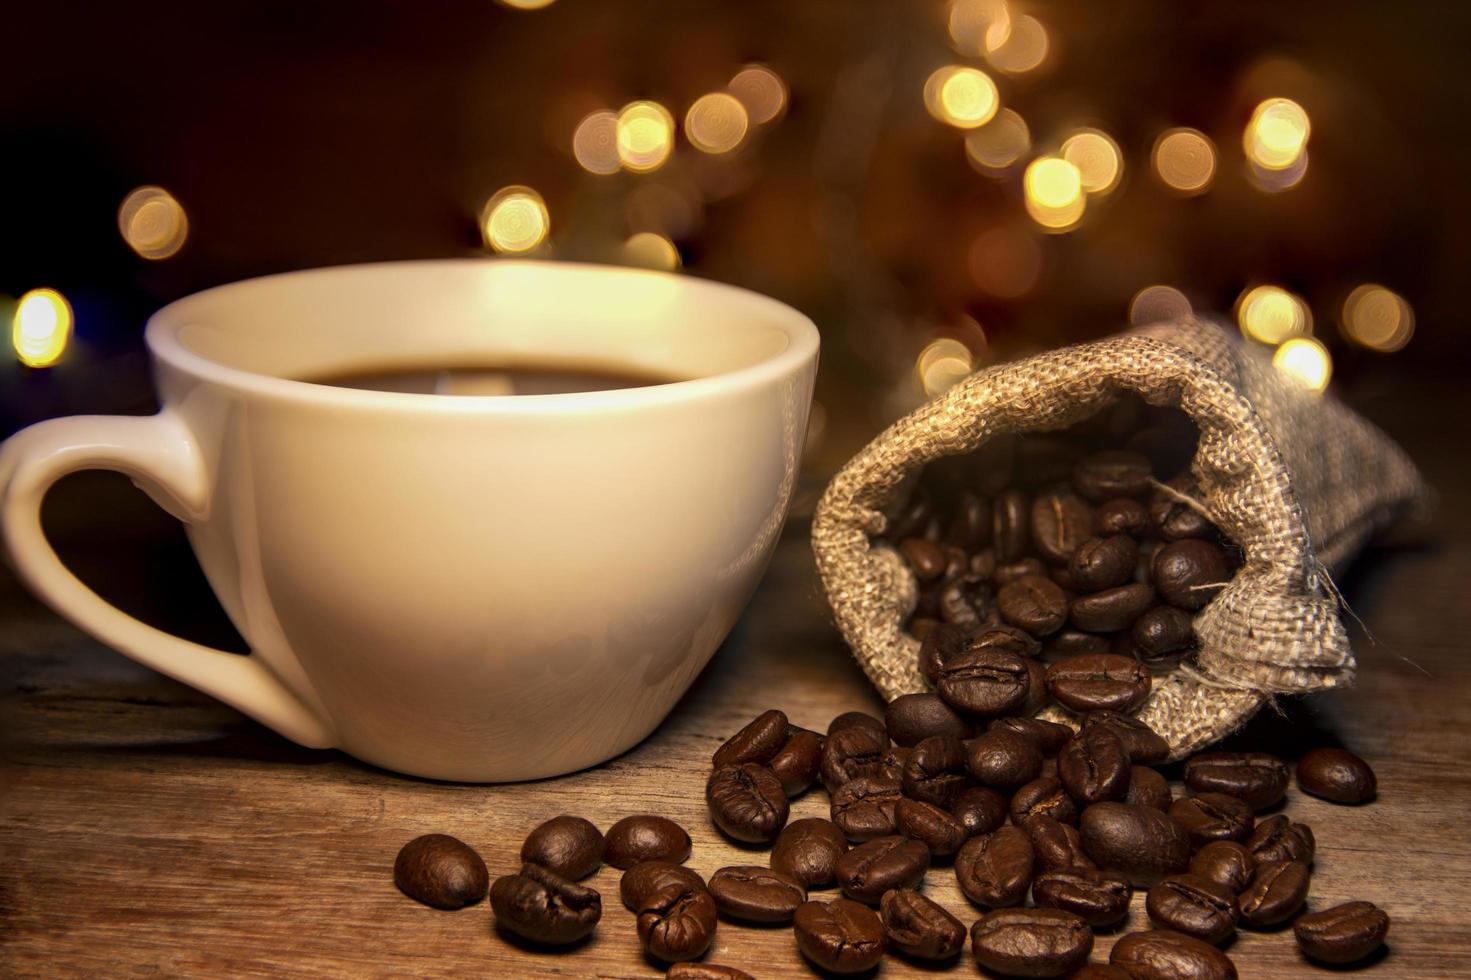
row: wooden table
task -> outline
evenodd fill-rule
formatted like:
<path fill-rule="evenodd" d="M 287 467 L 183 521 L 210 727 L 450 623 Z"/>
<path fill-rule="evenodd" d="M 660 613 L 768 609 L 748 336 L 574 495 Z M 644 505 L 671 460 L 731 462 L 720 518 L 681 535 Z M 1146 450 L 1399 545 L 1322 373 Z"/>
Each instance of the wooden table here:
<path fill-rule="evenodd" d="M 679 819 L 695 838 L 691 865 L 706 875 L 726 864 L 765 860 L 724 843 L 708 822 L 701 793 L 710 754 L 722 739 L 764 707 L 780 706 L 800 725 L 821 728 L 839 711 L 881 707 L 827 621 L 801 526 L 793 526 L 745 619 L 662 728 L 642 745 L 594 771 L 510 787 L 448 785 L 401 778 L 333 753 L 300 749 L 214 702 L 90 642 L 30 599 L 9 577 L 0 586 L 0 975 L 660 976 L 639 954 L 631 916 L 617 900 L 618 871 L 606 867 L 590 882 L 604 894 L 604 917 L 593 941 L 567 956 L 523 952 L 493 934 L 486 905 L 447 914 L 416 905 L 394 890 L 389 870 L 400 845 L 431 830 L 455 834 L 480 850 L 495 875 L 513 869 L 521 839 L 538 821 L 560 812 L 582 813 L 604 827 L 625 814 L 649 810 Z M 1370 759 L 1380 775 L 1380 799 L 1364 808 L 1337 807 L 1290 791 L 1288 811 L 1314 827 L 1319 844 L 1311 903 L 1315 908 L 1360 897 L 1381 904 L 1395 917 L 1389 953 L 1367 975 L 1397 978 L 1471 976 L 1471 792 L 1471 669 L 1464 655 L 1471 630 L 1471 509 L 1460 459 L 1412 422 L 1437 408 L 1460 411 L 1450 389 L 1403 410 L 1386 400 L 1376 406 L 1443 491 L 1439 549 L 1368 556 L 1342 584 L 1378 643 L 1356 636 L 1362 671 L 1356 688 L 1264 712 L 1235 742 L 1289 752 L 1301 742 L 1342 742 Z M 710 957 L 762 976 L 807 975 L 788 930 L 722 925 Z M 1320 972 L 1299 958 L 1290 934 L 1242 932 L 1229 949 L 1244 977 L 1285 977 Z M 970 923 L 978 914 L 961 896 L 948 868 L 932 870 L 926 891 Z M 111 510 L 120 526 L 151 520 L 145 505 L 122 498 Z M 818 790 L 795 802 L 792 816 L 827 815 L 826 795 Z M 886 977 L 932 974 L 891 958 L 880 971 Z M 78 564 L 115 565 L 121 556 L 83 550 Z M 1143 928 L 1142 896 L 1137 896 L 1127 927 Z M 1101 959 L 1117 935 L 1102 935 L 1093 955 Z M 956 970 L 975 975 L 968 953 Z"/>

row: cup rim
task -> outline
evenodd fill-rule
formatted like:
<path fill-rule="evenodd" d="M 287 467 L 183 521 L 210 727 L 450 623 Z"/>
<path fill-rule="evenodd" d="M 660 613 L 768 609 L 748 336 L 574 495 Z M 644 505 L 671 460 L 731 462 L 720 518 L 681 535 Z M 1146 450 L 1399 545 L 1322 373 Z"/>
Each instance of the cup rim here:
<path fill-rule="evenodd" d="M 574 408 L 631 407 L 692 399 L 708 394 L 749 389 L 791 375 L 816 358 L 820 344 L 818 328 L 809 317 L 781 301 L 741 287 L 689 275 L 603 264 L 548 260 L 476 257 L 356 263 L 303 269 L 243 279 L 196 292 L 164 305 L 149 318 L 143 336 L 154 359 L 192 376 L 262 396 L 348 407 L 411 408 L 447 411 L 488 410 L 518 415 Z M 347 388 L 265 374 L 225 364 L 191 351 L 177 335 L 188 322 L 189 308 L 207 297 L 217 299 L 245 286 L 266 283 L 284 284 L 305 278 L 350 273 L 392 273 L 431 267 L 487 265 L 512 262 L 568 271 L 599 271 L 672 280 L 677 288 L 747 305 L 787 335 L 788 344 L 781 350 L 753 364 L 702 377 L 631 388 L 529 395 L 435 394 Z"/>

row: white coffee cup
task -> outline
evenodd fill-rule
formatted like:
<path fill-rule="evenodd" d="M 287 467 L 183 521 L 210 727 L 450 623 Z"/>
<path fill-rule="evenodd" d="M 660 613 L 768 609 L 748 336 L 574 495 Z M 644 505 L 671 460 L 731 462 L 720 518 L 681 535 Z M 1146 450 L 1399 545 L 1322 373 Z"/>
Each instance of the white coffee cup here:
<path fill-rule="evenodd" d="M 461 781 L 521 780 L 568 772 L 606 760 L 644 739 L 669 712 L 734 624 L 765 569 L 787 512 L 802 448 L 820 342 L 811 320 L 783 304 L 741 289 L 663 273 L 535 261 L 453 260 L 360 265 L 279 275 L 218 287 L 175 302 L 154 315 L 145 329 L 163 409 L 154 417 L 67 417 L 30 426 L 0 446 L 0 526 L 20 577 L 63 616 L 131 658 L 207 692 L 305 746 L 339 748 L 370 763 L 413 775 Z M 216 595 L 253 651 L 248 657 L 215 650 L 154 629 L 107 604 L 66 569 L 44 538 L 38 513 L 47 488 L 66 474 L 91 468 L 121 470 L 181 521 Z M 532 396 L 450 396 L 350 389 L 295 380 L 398 364 L 510 362 L 590 364 L 691 379 L 646 387 Z"/>

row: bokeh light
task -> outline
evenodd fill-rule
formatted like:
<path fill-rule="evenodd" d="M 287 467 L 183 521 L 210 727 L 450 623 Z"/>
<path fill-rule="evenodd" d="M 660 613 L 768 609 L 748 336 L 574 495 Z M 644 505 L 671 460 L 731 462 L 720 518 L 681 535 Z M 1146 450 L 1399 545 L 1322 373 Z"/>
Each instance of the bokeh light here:
<path fill-rule="evenodd" d="M 1086 199 L 1083 191 L 1081 174 L 1075 165 L 1059 157 L 1046 156 L 1038 158 L 1028 165 L 1023 181 L 1026 210 L 1035 221 L 1049 231 L 1066 231 L 1076 225 L 1083 215 Z"/>
<path fill-rule="evenodd" d="M 752 64 L 744 67 L 735 74 L 730 81 L 728 89 L 743 105 L 751 122 L 757 125 L 764 125 L 777 119 L 784 110 L 788 99 L 787 87 L 779 75 L 766 65 Z"/>
<path fill-rule="evenodd" d="M 530 11 L 542 9 L 551 5 L 556 0 L 496 0 L 503 5 L 513 9 Z"/>
<path fill-rule="evenodd" d="M 503 253 L 526 253 L 541 245 L 549 233 L 550 221 L 548 210 L 541 196 L 532 188 L 516 185 L 500 189 L 487 202 L 482 212 L 482 230 L 486 244 L 494 250 Z"/>
<path fill-rule="evenodd" d="M 1171 286 L 1156 284 L 1141 289 L 1133 297 L 1129 306 L 1129 322 L 1135 326 L 1158 322 L 1170 322 L 1189 316 L 1193 313 L 1193 306 L 1183 292 Z"/>
<path fill-rule="evenodd" d="M 657 270 L 671 271 L 679 268 L 681 262 L 678 249 L 670 239 L 656 232 L 639 232 L 631 236 L 624 242 L 623 253 L 625 261 L 629 264 Z"/>
<path fill-rule="evenodd" d="M 1255 109 L 1243 135 L 1243 143 L 1248 161 L 1266 170 L 1282 170 L 1292 166 L 1305 153 L 1311 129 L 1310 121 L 1305 110 L 1297 103 L 1287 98 L 1272 98 L 1261 102 Z"/>
<path fill-rule="evenodd" d="M 1322 343 L 1312 337 L 1293 337 L 1281 344 L 1273 355 L 1272 362 L 1276 369 L 1308 389 L 1321 392 L 1327 387 L 1332 371 L 1331 356 Z"/>
<path fill-rule="evenodd" d="M 1236 311 L 1238 323 L 1243 334 L 1249 338 L 1270 345 L 1279 344 L 1291 337 L 1309 334 L 1312 330 L 1312 318 L 1307 304 L 1299 297 L 1278 286 L 1262 285 L 1246 290 L 1238 300 Z"/>
<path fill-rule="evenodd" d="M 1021 15 L 993 22 L 986 34 L 985 41 L 987 58 L 990 64 L 1000 71 L 1010 74 L 1018 74 L 1031 71 L 1039 67 L 1045 61 L 1049 48 L 1049 40 L 1046 30 L 1040 21 L 1029 15 Z"/>
<path fill-rule="evenodd" d="M 1381 285 L 1365 284 L 1357 287 L 1351 292 L 1344 303 L 1340 325 L 1345 337 L 1358 345 L 1380 352 L 1388 353 L 1400 350 L 1408 343 L 1414 333 L 1415 321 L 1413 309 L 1403 297 Z"/>
<path fill-rule="evenodd" d="M 141 257 L 151 260 L 166 259 L 176 254 L 182 247 L 188 235 L 187 215 L 177 200 L 165 189 L 152 185 L 136 188 L 125 197 L 119 208 L 117 219 L 120 233 L 129 246 Z"/>
<path fill-rule="evenodd" d="M 749 126 L 746 108 L 738 98 L 729 93 L 717 92 L 701 96 L 692 104 L 685 117 L 685 134 L 692 146 L 705 153 L 720 154 L 734 150 L 744 140 Z"/>
<path fill-rule="evenodd" d="M 1206 190 L 1214 177 L 1216 166 L 1216 150 L 1211 140 L 1197 129 L 1177 128 L 1163 133 L 1155 143 L 1152 156 L 1154 168 L 1162 181 L 1173 190 L 1185 194 L 1197 194 Z"/>
<path fill-rule="evenodd" d="M 1005 0 L 952 0 L 949 6 L 947 22 L 948 31 L 954 48 L 961 54 L 971 57 L 981 57 L 987 53 L 986 40 L 990 31 L 1003 40 L 1010 31 L 1011 18 Z"/>
<path fill-rule="evenodd" d="M 1094 129 L 1083 129 L 1068 137 L 1063 143 L 1061 149 L 1061 157 L 1079 170 L 1083 190 L 1091 194 L 1104 195 L 1112 191 L 1120 183 L 1123 167 L 1122 154 L 1116 142 L 1104 132 Z"/>
<path fill-rule="evenodd" d="M 622 165 L 618 149 L 618 114 L 608 110 L 591 112 L 580 121 L 573 134 L 573 153 L 580 166 L 593 174 L 606 175 L 617 173 Z"/>
<path fill-rule="evenodd" d="M 924 86 L 924 101 L 931 114 L 941 121 L 960 128 L 971 129 L 984 125 L 996 115 L 1000 102 L 996 85 L 989 76 L 975 68 L 951 65 L 938 69 L 930 75 Z"/>
<path fill-rule="evenodd" d="M 636 101 L 625 106 L 618 115 L 616 134 L 616 148 L 623 167 L 638 173 L 652 172 L 664 164 L 672 151 L 674 124 L 672 115 L 660 103 L 649 101 Z"/>
<path fill-rule="evenodd" d="M 991 121 L 966 133 L 965 142 L 967 157 L 975 168 L 994 175 L 1006 171 L 1024 157 L 1031 148 L 1031 138 L 1029 129 L 1024 119 L 1012 109 L 1001 109 Z"/>
<path fill-rule="evenodd" d="M 1307 173 L 1310 154 L 1304 151 L 1295 161 L 1286 168 L 1277 170 L 1266 168 L 1251 160 L 1247 161 L 1247 175 L 1250 182 L 1258 189 L 1268 193 L 1275 193 L 1287 190 L 1298 185 Z"/>
<path fill-rule="evenodd" d="M 1023 295 L 1034 288 L 1040 276 L 1043 260 L 1042 251 L 1035 234 L 1025 229 L 1002 225 L 989 228 L 976 237 L 968 252 L 968 269 L 975 286 L 986 294 L 1005 299 L 1012 299 Z"/>
<path fill-rule="evenodd" d="M 21 364 L 36 368 L 47 367 L 57 362 L 65 350 L 72 333 L 73 317 L 70 305 L 62 294 L 51 288 L 32 289 L 20 297 L 15 309 L 12 325 L 12 346 Z"/>
<path fill-rule="evenodd" d="M 943 393 L 974 371 L 972 357 L 969 347 L 957 340 L 947 337 L 937 339 L 928 344 L 920 353 L 916 365 L 921 384 L 927 396 L 933 397 Z"/>

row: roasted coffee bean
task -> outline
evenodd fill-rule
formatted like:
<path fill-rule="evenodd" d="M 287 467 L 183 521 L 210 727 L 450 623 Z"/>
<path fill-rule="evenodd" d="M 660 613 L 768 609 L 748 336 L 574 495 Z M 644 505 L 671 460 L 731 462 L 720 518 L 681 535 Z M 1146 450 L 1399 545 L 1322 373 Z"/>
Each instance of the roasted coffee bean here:
<path fill-rule="evenodd" d="M 902 506 L 889 517 L 886 523 L 885 534 L 890 540 L 897 541 L 914 536 L 923 536 L 927 528 L 936 522 L 935 509 L 934 504 L 923 487 L 919 487 Z"/>
<path fill-rule="evenodd" d="M 1210 881 L 1236 894 L 1244 891 L 1251 882 L 1256 870 L 1256 861 L 1243 844 L 1232 841 L 1217 841 L 1206 845 L 1193 856 L 1189 865 L 1189 872 Z"/>
<path fill-rule="evenodd" d="M 1042 768 L 1043 754 L 1035 740 L 1011 731 L 996 730 L 985 732 L 966 743 L 968 769 L 980 784 L 1000 788 L 1013 788 L 1037 778 Z"/>
<path fill-rule="evenodd" d="M 953 510 L 951 519 L 946 526 L 944 537 L 947 542 L 972 552 L 990 545 L 993 533 L 993 512 L 990 500 L 966 489 L 962 494 Z"/>
<path fill-rule="evenodd" d="M 991 833 L 970 838 L 955 856 L 954 868 L 959 886 L 968 899 L 983 907 L 998 908 L 1018 905 L 1025 899 L 1033 874 L 1034 860 L 1030 841 L 1025 831 L 1015 826 L 1003 826 Z"/>
<path fill-rule="evenodd" d="M 1028 556 L 1013 562 L 998 566 L 993 576 L 994 583 L 998 589 L 1018 581 L 1024 578 L 1047 575 L 1047 568 L 1038 558 Z"/>
<path fill-rule="evenodd" d="M 924 844 L 933 858 L 948 857 L 957 852 L 967 838 L 966 830 L 959 820 L 948 812 L 933 804 L 911 799 L 901 799 L 896 806 L 896 827 L 899 834 Z"/>
<path fill-rule="evenodd" d="M 1151 765 L 1164 761 L 1169 755 L 1169 743 L 1145 723 L 1134 716 L 1108 711 L 1090 713 L 1083 716 L 1080 723 L 1083 730 L 1097 726 L 1107 727 L 1121 739 L 1132 762 L 1142 765 Z"/>
<path fill-rule="evenodd" d="M 831 794 L 844 783 L 855 777 L 881 775 L 885 767 L 884 758 L 890 746 L 889 739 L 882 724 L 873 719 L 878 731 L 863 723 L 853 723 L 835 731 L 831 729 L 823 744 L 819 769 L 825 787 Z"/>
<path fill-rule="evenodd" d="M 966 573 L 945 580 L 940 586 L 937 598 L 937 607 L 942 621 L 968 629 L 977 629 L 996 621 L 998 615 L 995 591 L 988 579 L 978 574 Z"/>
<path fill-rule="evenodd" d="M 914 958 L 929 961 L 944 961 L 956 956 L 964 947 L 966 931 L 962 923 L 944 908 L 912 889 L 897 889 L 884 893 L 880 903 L 880 916 L 888 946 Z"/>
<path fill-rule="evenodd" d="M 1282 923 L 1296 915 L 1306 901 L 1311 875 L 1307 865 L 1299 861 L 1282 861 L 1258 867 L 1251 885 L 1241 892 L 1237 900 L 1237 907 L 1242 922 L 1252 927 L 1268 927 Z"/>
<path fill-rule="evenodd" d="M 909 797 L 944 807 L 950 806 L 960 793 L 973 783 L 966 766 L 966 749 L 961 740 L 953 736 L 935 736 L 923 740 L 913 748 L 902 772 L 901 789 Z"/>
<path fill-rule="evenodd" d="M 1174 541 L 1187 538 L 1213 538 L 1219 533 L 1215 525 L 1203 514 L 1182 497 L 1199 498 L 1198 490 L 1188 478 L 1176 478 L 1165 484 L 1171 490 L 1157 490 L 1151 498 L 1148 509 L 1149 519 L 1166 541 Z"/>
<path fill-rule="evenodd" d="M 1046 577 L 1028 576 L 1002 587 L 998 593 L 997 604 L 1002 620 L 1039 638 L 1055 632 L 1067 621 L 1069 609 L 1068 597 L 1061 587 Z"/>
<path fill-rule="evenodd" d="M 794 931 L 798 947 L 803 955 L 822 970 L 840 974 L 860 973 L 871 969 L 879 963 L 885 948 L 885 932 L 879 916 L 862 904 L 842 898 L 827 902 L 808 901 L 798 908 L 794 918 Z"/>
<path fill-rule="evenodd" d="M 1237 980 L 1238 976 L 1234 963 L 1223 953 L 1208 943 L 1171 930 L 1154 930 L 1127 934 L 1119 939 L 1110 952 L 1110 964 L 1122 968 L 1132 980 Z"/>
<path fill-rule="evenodd" d="M 677 962 L 670 965 L 666 975 L 666 980 L 755 980 L 754 976 L 733 967 L 710 963 Z"/>
<path fill-rule="evenodd" d="M 712 819 L 719 829 L 734 840 L 750 843 L 767 843 L 774 841 L 788 818 L 789 806 L 785 790 L 777 776 L 765 767 L 754 762 L 736 766 L 727 766 L 714 770 L 707 781 L 706 800 Z"/>
<path fill-rule="evenodd" d="M 1032 887 L 1033 898 L 1037 906 L 1059 909 L 1076 915 L 1092 927 L 1099 928 L 1113 925 L 1123 920 L 1127 915 L 1133 890 L 1125 877 L 1117 873 L 1080 868 L 1040 873 L 1034 880 Z"/>
<path fill-rule="evenodd" d="M 569 880 L 577 880 L 593 874 L 602 864 L 605 838 L 591 822 L 581 817 L 562 815 L 546 821 L 534 829 L 525 840 L 520 852 L 521 862 L 538 864 Z"/>
<path fill-rule="evenodd" d="M 1078 817 L 1078 810 L 1070 795 L 1066 791 L 1060 780 L 1055 777 L 1040 777 L 1019 787 L 1012 796 L 1009 808 L 1012 823 L 1024 827 L 1028 818 L 1039 815 L 1046 815 L 1062 823 L 1076 825 Z"/>
<path fill-rule="evenodd" d="M 1030 717 L 1004 717 L 995 719 L 988 723 L 986 731 L 1011 731 L 1033 739 L 1046 757 L 1057 754 L 1073 733 L 1067 726 L 1059 723 Z"/>
<path fill-rule="evenodd" d="M 962 739 L 971 737 L 973 730 L 971 724 L 934 693 L 917 693 L 901 695 L 888 703 L 885 713 L 885 724 L 891 740 L 898 745 L 912 747 L 923 739 L 933 736 L 951 735 Z"/>
<path fill-rule="evenodd" d="M 781 711 L 773 709 L 762 713 L 723 743 L 712 756 L 712 767 L 717 769 L 727 765 L 738 765 L 749 762 L 766 763 L 786 744 L 790 736 L 790 726 L 786 715 Z"/>
<path fill-rule="evenodd" d="M 1150 918 L 1159 928 L 1173 930 L 1213 944 L 1220 943 L 1235 931 L 1237 916 L 1234 893 L 1216 883 L 1192 874 L 1186 873 L 1167 877 L 1149 889 L 1146 898 L 1146 910 Z"/>
<path fill-rule="evenodd" d="M 1092 950 L 1093 936 L 1087 924 L 1073 913 L 1051 908 L 1009 908 L 990 912 L 980 918 L 971 928 L 972 950 L 977 963 L 984 968 L 1008 976 L 1037 977 L 1060 977 L 1084 964 Z"/>
<path fill-rule="evenodd" d="M 1046 684 L 1046 666 L 1039 661 L 1034 659 L 1025 659 L 1028 675 L 1028 693 L 1019 714 L 1024 717 L 1030 717 L 1050 703 L 1050 698 Z"/>
<path fill-rule="evenodd" d="M 714 938 L 717 927 L 717 908 L 711 895 L 706 889 L 671 883 L 660 889 L 647 898 L 637 912 L 636 927 L 643 950 L 654 958 L 665 961 L 695 960 L 708 949 Z"/>
<path fill-rule="evenodd" d="M 1000 563 L 1011 563 L 1024 555 L 1029 542 L 1029 502 L 1026 493 L 1013 489 L 1008 489 L 999 494 L 993 501 L 993 545 Z"/>
<path fill-rule="evenodd" d="M 393 874 L 395 885 L 407 896 L 432 907 L 443 909 L 457 909 L 480 901 L 485 897 L 490 882 L 485 863 L 475 850 L 456 838 L 442 834 L 430 834 L 416 838 L 405 844 L 396 857 Z"/>
<path fill-rule="evenodd" d="M 783 747 L 767 761 L 766 765 L 778 778 L 787 796 L 793 798 L 805 792 L 818 778 L 820 767 L 823 740 L 817 733 L 804 729 L 796 729 Z"/>
<path fill-rule="evenodd" d="M 971 635 L 970 630 L 955 624 L 943 623 L 933 629 L 922 639 L 919 654 L 920 670 L 932 685 L 938 683 L 939 669 L 944 663 L 968 649 L 970 645 Z M 850 712 L 840 718 L 862 713 Z M 830 727 L 829 736 L 834 731 Z"/>
<path fill-rule="evenodd" d="M 1111 727 L 1098 725 L 1082 729 L 1064 745 L 1058 756 L 1058 776 L 1068 792 L 1081 807 L 1107 800 L 1121 800 L 1126 796 L 1131 772 L 1130 758 L 1124 743 Z"/>
<path fill-rule="evenodd" d="M 1304 824 L 1291 822 L 1285 815 L 1277 814 L 1260 821 L 1244 842 L 1246 847 L 1252 854 L 1259 866 L 1285 860 L 1295 860 L 1311 865 L 1315 851 L 1315 839 L 1310 827 Z"/>
<path fill-rule="evenodd" d="M 1135 765 L 1131 767 L 1129 786 L 1123 802 L 1138 805 L 1147 806 L 1163 811 L 1167 811 L 1172 802 L 1172 793 L 1167 780 L 1156 770 L 1148 767 Z"/>
<path fill-rule="evenodd" d="M 884 748 L 888 747 L 887 731 L 882 721 L 874 716 L 862 711 L 848 711 L 837 716 L 830 722 L 826 734 L 830 737 L 842 730 L 852 728 L 861 728 L 872 732 L 882 743 Z M 956 652 L 964 649 L 967 634 L 963 631 L 957 631 L 961 642 Z"/>
<path fill-rule="evenodd" d="M 1133 658 L 1109 654 L 1095 654 L 1074 657 L 1052 664 L 1047 670 L 1047 686 L 1052 697 L 1062 705 L 1078 712 L 1103 711 L 1130 711 L 1142 704 L 1151 689 L 1151 676 L 1146 668 Z"/>
<path fill-rule="evenodd" d="M 1192 622 L 1188 613 L 1173 606 L 1159 605 L 1145 612 L 1135 622 L 1131 631 L 1131 637 L 1136 654 L 1147 664 L 1161 665 L 1175 658 L 1182 657 L 1195 647 L 1195 637 Z"/>
<path fill-rule="evenodd" d="M 1026 702 L 1030 683 L 1026 659 L 1006 650 L 989 647 L 974 647 L 950 659 L 938 671 L 937 688 L 940 696 L 953 707 L 972 716 L 991 717 L 1012 713 Z"/>
<path fill-rule="evenodd" d="M 1050 637 L 1042 655 L 1051 661 L 1070 656 L 1111 652 L 1112 646 L 1108 638 L 1097 634 L 1066 628 Z"/>
<path fill-rule="evenodd" d="M 1066 565 L 1092 533 L 1092 512 L 1087 502 L 1075 494 L 1067 491 L 1054 491 L 1039 496 L 1032 503 L 1030 528 L 1033 547 L 1044 559 L 1057 565 Z"/>
<path fill-rule="evenodd" d="M 1135 620 L 1153 605 L 1155 600 L 1154 590 L 1146 583 L 1134 583 L 1102 591 L 1073 600 L 1069 614 L 1070 621 L 1077 629 L 1098 632 L 1113 632 L 1129 628 Z"/>
<path fill-rule="evenodd" d="M 903 746 L 891 745 L 889 749 L 880 757 L 879 764 L 872 778 L 901 779 L 904 769 L 912 752 L 912 748 Z"/>
<path fill-rule="evenodd" d="M 1045 814 L 1038 814 L 1027 819 L 1022 825 L 1032 846 L 1034 857 L 1034 870 L 1042 871 L 1093 870 L 1096 866 L 1083 850 L 1079 833 L 1076 827 L 1059 821 Z"/>
<path fill-rule="evenodd" d="M 1105 802 L 1086 807 L 1080 818 L 1080 834 L 1085 852 L 1103 869 L 1120 871 L 1135 887 L 1149 887 L 1165 877 L 1185 871 L 1190 858 L 1190 839 L 1184 828 L 1166 814 L 1152 808 L 1113 802 Z"/>
<path fill-rule="evenodd" d="M 1002 624 L 986 626 L 976 634 L 970 645 L 976 647 L 1004 650 L 1025 658 L 1035 657 L 1041 651 L 1041 643 L 1029 633 L 1015 627 Z"/>
<path fill-rule="evenodd" d="M 1199 610 L 1212 600 L 1230 576 L 1224 551 L 1213 543 L 1197 539 L 1185 539 L 1163 546 L 1154 555 L 1151 569 L 1153 585 L 1162 599 L 1171 604 L 1190 611 Z"/>
<path fill-rule="evenodd" d="M 1186 785 L 1198 792 L 1222 793 L 1237 797 L 1257 811 L 1273 806 L 1283 798 L 1289 779 L 1289 771 L 1285 762 L 1271 754 L 1256 752 L 1208 752 L 1195 755 L 1185 762 L 1183 777 Z"/>
<path fill-rule="evenodd" d="M 944 572 L 946 563 L 945 556 L 940 546 L 934 542 L 922 537 L 911 537 L 899 542 L 899 550 L 918 580 L 924 583 L 938 579 Z"/>
<path fill-rule="evenodd" d="M 775 870 L 790 876 L 807 888 L 826 887 L 836 882 L 836 862 L 848 848 L 848 842 L 840 829 L 830 821 L 817 818 L 803 818 L 787 825 L 774 843 L 770 858 L 770 866 Z"/>
<path fill-rule="evenodd" d="M 705 881 L 697 872 L 680 864 L 656 860 L 638 863 L 624 872 L 620 880 L 620 898 L 624 906 L 635 913 L 654 893 L 671 884 L 702 888 L 706 887 Z"/>
<path fill-rule="evenodd" d="M 1078 589 L 1091 592 L 1123 585 L 1132 581 L 1139 557 L 1139 546 L 1131 536 L 1119 534 L 1106 537 L 1092 538 L 1084 542 L 1073 555 L 1069 568 L 1071 579 Z"/>
<path fill-rule="evenodd" d="M 1096 508 L 1093 515 L 1094 533 L 1101 535 L 1127 534 L 1137 536 L 1141 534 L 1148 528 L 1150 521 L 1149 512 L 1144 504 L 1135 499 L 1125 498 L 1117 498 L 1103 502 Z"/>
<path fill-rule="evenodd" d="M 900 780 L 880 777 L 859 777 L 844 784 L 833 793 L 831 799 L 831 820 L 850 841 L 859 842 L 895 834 L 897 825 L 896 807 L 901 797 Z"/>
<path fill-rule="evenodd" d="M 1336 965 L 1350 964 L 1366 957 L 1382 945 L 1388 933 L 1390 921 L 1386 913 L 1369 902 L 1355 901 L 1303 916 L 1294 923 L 1294 933 L 1299 946 L 1306 955 L 1320 962 Z"/>
<path fill-rule="evenodd" d="M 1194 847 L 1199 848 L 1212 842 L 1221 840 L 1244 841 L 1251 833 L 1254 821 L 1250 806 L 1235 797 L 1217 793 L 1199 793 L 1194 796 L 1181 798 L 1172 802 L 1167 812 L 1171 818 L 1185 828 Z"/>
<path fill-rule="evenodd" d="M 1147 495 L 1151 489 L 1152 471 L 1149 459 L 1142 454 L 1126 450 L 1105 450 L 1088 455 L 1076 465 L 1072 474 L 1072 483 L 1077 492 L 1090 501 L 1100 502 L 1119 497 L 1138 498 Z"/>
<path fill-rule="evenodd" d="M 605 834 L 604 861 L 614 867 L 625 870 L 642 861 L 667 861 L 680 864 L 690 856 L 691 841 L 687 832 L 675 822 L 665 817 L 644 814 L 626 817 L 616 822 Z"/>
<path fill-rule="evenodd" d="M 1359 804 L 1373 799 L 1377 790 L 1377 777 L 1366 761 L 1353 753 L 1340 748 L 1323 747 L 1312 749 L 1303 755 L 1297 764 L 1297 779 L 1299 787 L 1307 793 L 1338 803 Z"/>
<path fill-rule="evenodd" d="M 895 835 L 875 839 L 851 848 L 837 862 L 837 881 L 846 897 L 872 905 L 877 905 L 883 893 L 891 889 L 919 887 L 930 864 L 930 854 L 923 843 Z"/>
<path fill-rule="evenodd" d="M 964 827 L 967 838 L 991 833 L 1003 824 L 1007 815 L 1007 800 L 991 788 L 972 786 L 961 791 L 950 805 L 950 812 Z"/>
<path fill-rule="evenodd" d="M 969 564 L 969 572 L 979 576 L 985 580 L 992 581 L 996 572 L 998 564 L 994 549 L 987 547 L 971 554 Z"/>
<path fill-rule="evenodd" d="M 794 878 L 778 871 L 757 866 L 732 866 L 718 869 L 709 879 L 708 890 L 719 912 L 731 918 L 755 923 L 779 923 L 791 921 L 796 910 L 806 899 L 806 888 Z"/>
<path fill-rule="evenodd" d="M 569 945 L 583 939 L 594 930 L 601 916 L 601 900 L 598 891 L 571 882 L 536 864 L 525 864 L 519 873 L 497 878 L 489 890 L 496 927 L 529 941 L 550 945 Z"/>

